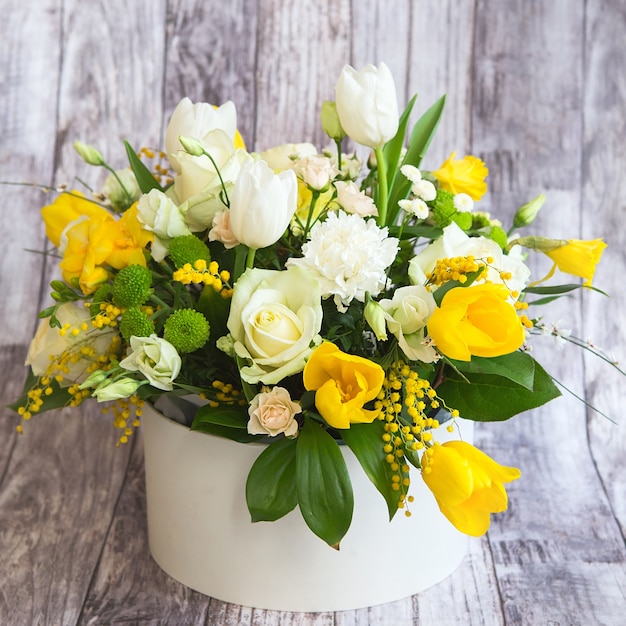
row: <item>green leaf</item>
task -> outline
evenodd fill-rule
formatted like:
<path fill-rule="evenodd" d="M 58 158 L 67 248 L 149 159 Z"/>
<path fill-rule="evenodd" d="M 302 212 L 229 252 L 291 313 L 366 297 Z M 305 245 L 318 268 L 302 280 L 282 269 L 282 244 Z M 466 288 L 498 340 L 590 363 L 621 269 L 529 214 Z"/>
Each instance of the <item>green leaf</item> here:
<path fill-rule="evenodd" d="M 131 168 L 137 180 L 137 182 L 142 193 L 146 194 L 153 189 L 164 191 L 153 175 L 143 162 L 139 158 L 137 154 L 131 146 L 128 141 L 124 140 L 124 143 Z"/>
<path fill-rule="evenodd" d="M 390 521 L 398 511 L 400 492 L 392 490 L 392 472 L 389 463 L 386 462 L 383 447 L 384 422 L 376 419 L 372 424 L 352 424 L 349 429 L 341 430 L 341 435 L 344 441 L 355 455 L 369 479 L 384 498 L 387 504 Z"/>
<path fill-rule="evenodd" d="M 298 503 L 296 487 L 296 439 L 283 438 L 269 445 L 256 460 L 251 469 L 246 484 L 246 499 L 252 522 L 277 520 L 293 510 Z"/>
<path fill-rule="evenodd" d="M 62 408 L 68 405 L 72 397 L 66 388 L 60 387 L 56 380 L 52 379 L 49 385 L 54 391 L 51 395 L 42 394 L 43 403 L 37 413 L 42 413 L 49 410 Z M 32 373 L 30 369 L 23 388 L 22 395 L 14 402 L 5 406 L 16 412 L 19 407 L 27 405 L 28 399 L 27 393 L 38 384 L 39 378 Z"/>
<path fill-rule="evenodd" d="M 246 406 L 221 404 L 217 407 L 212 407 L 207 405 L 199 408 L 194 418 L 191 428 L 193 430 L 201 430 L 204 424 L 210 424 L 224 426 L 231 428 L 246 429 L 248 420 L 248 412 Z"/>
<path fill-rule="evenodd" d="M 531 391 L 533 391 L 535 367 L 536 362 L 527 352 L 517 351 L 510 354 L 492 358 L 472 357 L 471 361 L 458 361 L 449 359 L 453 367 L 464 373 L 469 378 L 471 374 L 484 374 L 497 376 L 506 378 L 519 385 Z"/>
<path fill-rule="evenodd" d="M 242 443 L 263 442 L 264 438 L 261 436 L 248 434 L 246 430 L 204 422 L 195 426 L 193 424 L 191 429 L 196 431 L 214 435 Z"/>
<path fill-rule="evenodd" d="M 403 145 L 410 114 L 412 110 L 417 97 L 416 93 L 409 102 L 399 120 L 398 130 L 395 136 L 385 144 L 383 150 L 388 176 L 387 174 L 389 189 L 391 187 L 398 170 L 398 164 Z"/>
<path fill-rule="evenodd" d="M 505 377 L 487 374 L 468 374 L 469 383 L 459 379 L 450 378 L 437 387 L 438 395 L 443 398 L 448 406 L 459 410 L 461 417 L 477 421 L 502 421 L 524 411 L 538 407 L 562 395 L 551 378 L 535 359 L 532 390 Z"/>
<path fill-rule="evenodd" d="M 442 229 L 438 227 L 425 224 L 418 224 L 401 227 L 399 226 L 389 226 L 389 234 L 394 237 L 399 237 L 403 240 L 412 238 L 421 237 L 427 238 L 433 240 L 438 239 L 443 233 Z"/>
<path fill-rule="evenodd" d="M 402 164 L 409 164 L 418 168 L 430 144 L 439 123 L 445 104 L 445 94 L 431 106 L 420 118 L 413 127 L 409 141 L 408 149 Z M 389 199 L 389 216 L 388 223 L 394 223 L 399 209 L 398 202 L 406 197 L 412 183 L 403 176 L 397 176 L 391 189 Z"/>
<path fill-rule="evenodd" d="M 350 477 L 342 454 L 336 441 L 322 426 L 307 417 L 297 440 L 296 475 L 298 502 L 305 521 L 313 533 L 333 547 L 338 548 L 341 540 L 349 528 L 352 518 L 354 500 Z"/>
<path fill-rule="evenodd" d="M 583 287 L 579 284 L 562 284 L 564 285 L 545 286 L 527 287 L 524 289 L 524 293 L 529 293 L 541 295 L 545 295 L 562 294 L 567 293 Z"/>
<path fill-rule="evenodd" d="M 438 288 L 433 293 L 433 297 L 437 305 L 440 306 L 443 299 L 447 292 L 457 287 L 469 287 L 483 272 L 486 268 L 485 266 L 481 266 L 478 270 L 466 274 L 466 281 L 462 283 L 460 281 L 450 280 Z"/>

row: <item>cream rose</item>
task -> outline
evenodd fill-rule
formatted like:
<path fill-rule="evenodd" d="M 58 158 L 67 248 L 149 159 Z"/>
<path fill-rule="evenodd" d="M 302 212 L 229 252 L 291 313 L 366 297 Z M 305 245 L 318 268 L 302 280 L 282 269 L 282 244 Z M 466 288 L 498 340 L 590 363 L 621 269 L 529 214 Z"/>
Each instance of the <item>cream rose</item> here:
<path fill-rule="evenodd" d="M 291 143 L 277 146 L 264 151 L 260 153 L 261 158 L 268 164 L 270 168 L 277 172 L 293 168 L 294 164 L 298 159 L 309 156 L 313 156 L 317 154 L 317 149 L 312 143 L 299 143 L 297 144 Z"/>
<path fill-rule="evenodd" d="M 337 191 L 337 201 L 344 210 L 350 214 L 356 214 L 362 217 L 373 216 L 378 216 L 378 210 L 372 198 L 359 189 L 358 185 L 353 181 L 346 182 L 337 180 L 334 184 Z"/>
<path fill-rule="evenodd" d="M 240 277 L 235 286 L 227 325 L 233 340 L 233 348 L 238 357 L 248 360 L 248 365 L 241 368 L 241 376 L 248 383 L 276 384 L 284 378 L 302 371 L 313 346 L 322 342 L 319 333 L 322 321 L 321 293 L 319 284 L 309 272 L 300 268 L 290 268 L 283 271 L 249 269 Z"/>
<path fill-rule="evenodd" d="M 29 348 L 25 365 L 30 365 L 35 376 L 44 376 L 52 361 L 52 357 L 59 357 L 65 352 L 72 355 L 81 356 L 75 362 L 70 358 L 67 362 L 67 371 L 63 372 L 63 380 L 60 384 L 65 387 L 78 382 L 83 382 L 88 376 L 88 367 L 93 364 L 98 355 L 106 354 L 110 351 L 112 341 L 118 336 L 116 331 L 109 329 L 100 330 L 91 327 L 89 309 L 73 303 L 65 303 L 58 308 L 55 315 L 64 328 L 63 333 L 59 327 L 51 327 L 49 317 L 42 320 Z M 93 348 L 96 356 L 92 357 L 81 355 L 80 349 L 84 347 Z M 78 331 L 77 335 L 72 331 Z"/>
<path fill-rule="evenodd" d="M 153 387 L 170 392 L 173 388 L 173 382 L 180 372 L 182 361 L 174 346 L 167 341 L 154 334 L 148 337 L 140 337 L 132 336 L 130 340 L 130 352 L 126 358 L 120 362 L 120 366 L 128 371 L 138 371 L 143 374 Z"/>
<path fill-rule="evenodd" d="M 281 387 L 275 387 L 270 390 L 259 393 L 251 401 L 248 412 L 250 417 L 247 428 L 250 434 L 266 434 L 272 436 L 283 434 L 288 437 L 294 437 L 298 431 L 298 423 L 293 417 L 302 411 L 301 406 L 292 401 L 289 392 Z"/>
<path fill-rule="evenodd" d="M 484 275 L 487 280 L 496 284 L 504 284 L 512 291 L 521 292 L 526 285 L 530 276 L 530 271 L 521 258 L 513 254 L 505 255 L 498 244 L 492 240 L 485 237 L 470 237 L 454 222 L 444 228 L 443 236 L 425 248 L 409 262 L 409 276 L 412 284 L 424 284 L 427 276 L 434 268 L 438 259 L 472 255 L 476 259 L 486 260 L 489 256 L 493 259 Z M 512 277 L 503 281 L 500 272 L 510 272 Z"/>
<path fill-rule="evenodd" d="M 295 162 L 293 168 L 298 178 L 304 182 L 309 188 L 318 191 L 325 191 L 329 186 L 331 181 L 337 175 L 337 171 L 329 158 L 325 156 L 314 155 L 300 158 Z"/>

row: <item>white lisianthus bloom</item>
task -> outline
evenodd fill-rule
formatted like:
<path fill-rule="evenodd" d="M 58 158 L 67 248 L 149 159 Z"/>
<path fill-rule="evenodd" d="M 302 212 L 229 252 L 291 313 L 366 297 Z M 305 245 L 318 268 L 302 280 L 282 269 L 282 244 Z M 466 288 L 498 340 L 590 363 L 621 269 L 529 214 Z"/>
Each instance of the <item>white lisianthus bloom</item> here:
<path fill-rule="evenodd" d="M 299 179 L 301 179 L 310 189 L 318 191 L 323 191 L 327 189 L 338 172 L 328 157 L 316 155 L 299 158 L 294 164 L 293 169 Z"/>
<path fill-rule="evenodd" d="M 179 140 L 180 135 L 199 140 L 206 149 L 211 152 L 212 141 L 208 136 L 213 131 L 218 130 L 223 131 L 233 147 L 237 126 L 237 119 L 235 106 L 230 100 L 217 108 L 207 103 L 194 103 L 186 97 L 181 100 L 172 113 L 166 132 L 165 143 L 166 153 L 173 168 L 177 173 L 181 173 L 180 158 L 184 158 L 185 152 Z"/>
<path fill-rule="evenodd" d="M 297 208 L 297 180 L 293 170 L 288 170 L 275 174 L 265 161 L 254 161 L 250 159 L 243 164 L 230 196 L 230 223 L 232 232 L 238 241 L 255 250 L 272 245 L 282 236 Z"/>
<path fill-rule="evenodd" d="M 380 307 L 385 311 L 385 318 L 388 330 L 397 338 L 399 347 L 410 360 L 430 363 L 436 360 L 437 354 L 434 348 L 425 342 L 425 327 L 436 306 L 433 294 L 422 285 L 399 287 L 394 293 L 392 299 L 384 299 L 379 302 Z"/>
<path fill-rule="evenodd" d="M 181 358 L 172 344 L 154 334 L 147 337 L 140 337 L 132 336 L 130 340 L 130 347 L 128 356 L 120 362 L 119 366 L 128 371 L 139 371 L 149 382 L 153 387 L 165 391 L 171 391 L 173 387 L 173 382 L 180 372 L 182 363 Z"/>
<path fill-rule="evenodd" d="M 112 328 L 97 329 L 90 326 L 90 310 L 81 304 L 65 303 L 59 306 L 55 314 L 62 328 L 50 326 L 50 318 L 44 318 L 40 323 L 36 333 L 30 344 L 26 359 L 25 365 L 30 366 L 35 376 L 44 376 L 52 361 L 64 353 L 76 357 L 67 359 L 67 371 L 62 372 L 63 379 L 59 384 L 64 387 L 82 382 L 88 377 L 88 369 L 96 360 L 98 356 L 108 354 L 117 332 Z M 96 352 L 91 358 L 80 351 L 82 347 L 91 348 Z"/>
<path fill-rule="evenodd" d="M 209 233 L 209 241 L 220 241 L 227 250 L 236 246 L 240 243 L 233 234 L 230 224 L 230 210 L 223 210 L 225 211 L 220 211 L 214 216 L 211 229 Z"/>
<path fill-rule="evenodd" d="M 317 149 L 312 143 L 291 143 L 284 144 L 271 148 L 260 153 L 260 157 L 276 172 L 292 169 L 296 161 L 301 158 L 317 155 Z"/>
<path fill-rule="evenodd" d="M 428 206 L 421 198 L 415 198 L 410 200 L 408 199 L 404 200 L 400 200 L 398 203 L 401 209 L 408 213 L 413 215 L 419 219 L 426 219 L 429 214 L 429 210 Z"/>
<path fill-rule="evenodd" d="M 427 276 L 434 268 L 438 259 L 472 255 L 477 260 L 486 260 L 490 256 L 493 260 L 483 274 L 489 282 L 500 284 L 504 284 L 512 291 L 521 292 L 528 282 L 531 272 L 521 258 L 511 254 L 505 255 L 498 244 L 486 237 L 469 237 L 457 224 L 453 222 L 443 230 L 443 235 L 438 240 L 427 246 L 409 262 L 409 278 L 413 284 L 424 284 Z M 504 280 L 500 277 L 501 272 L 511 273 L 511 278 Z"/>
<path fill-rule="evenodd" d="M 474 206 L 474 202 L 472 198 L 467 194 L 463 193 L 458 193 L 453 198 L 453 202 L 454 206 L 458 212 L 472 212 Z"/>
<path fill-rule="evenodd" d="M 192 234 L 184 220 L 184 216 L 177 205 L 164 193 L 157 189 L 152 189 L 149 193 L 141 196 L 137 204 L 137 217 L 145 229 L 155 234 L 151 249 L 152 257 L 158 262 L 162 261 L 169 252 L 169 242 L 175 237 Z"/>
<path fill-rule="evenodd" d="M 238 356 L 250 363 L 241 368 L 242 379 L 251 384 L 261 383 L 272 385 L 302 370 L 315 345 L 321 343 L 320 331 L 323 317 L 319 284 L 312 274 L 296 267 L 283 271 L 248 269 L 237 281 L 234 290 L 227 324 L 233 344 L 218 341 L 219 349 L 233 349 Z"/>
<path fill-rule="evenodd" d="M 287 267 L 299 266 L 307 269 L 319 279 L 323 297 L 333 297 L 339 311 L 345 311 L 349 303 L 354 299 L 364 302 L 367 291 L 374 296 L 378 294 L 385 288 L 387 281 L 385 270 L 394 261 L 398 248 L 398 240 L 388 236 L 387 228 L 379 228 L 373 220 L 366 220 L 357 215 L 349 215 L 342 211 L 330 212 L 325 222 L 317 222 L 311 230 L 309 241 L 302 246 L 303 258 L 292 258 L 287 261 Z"/>
<path fill-rule="evenodd" d="M 395 136 L 398 129 L 399 118 L 395 82 L 387 65 L 381 62 L 378 67 L 367 65 L 360 71 L 356 71 L 353 67 L 345 65 L 335 86 L 337 112 L 342 126 L 348 136 L 358 143 L 373 148 L 380 147 Z"/>
<path fill-rule="evenodd" d="M 297 435 L 298 429 L 298 423 L 293 417 L 302 411 L 301 406 L 293 401 L 287 389 L 277 386 L 270 390 L 259 393 L 252 400 L 248 410 L 250 418 L 247 427 L 248 433 L 275 436 L 283 434 L 287 437 L 293 437 Z"/>
<path fill-rule="evenodd" d="M 373 216 L 378 216 L 378 210 L 372 198 L 359 189 L 358 185 L 353 181 L 346 182 L 337 180 L 334 184 L 337 191 L 337 201 L 342 208 L 348 213 L 352 214 L 356 214 L 362 217 Z"/>

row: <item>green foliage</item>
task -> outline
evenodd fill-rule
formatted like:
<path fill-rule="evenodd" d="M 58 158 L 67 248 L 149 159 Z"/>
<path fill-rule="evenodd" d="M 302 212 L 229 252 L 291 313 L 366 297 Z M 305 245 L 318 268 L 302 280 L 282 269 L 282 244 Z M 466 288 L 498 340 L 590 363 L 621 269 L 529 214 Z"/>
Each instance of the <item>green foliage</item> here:
<path fill-rule="evenodd" d="M 352 424 L 350 428 L 341 431 L 341 437 L 355 455 L 370 480 L 386 501 L 390 521 L 398 511 L 398 505 L 400 498 L 400 491 L 392 490 L 392 477 L 394 473 L 385 459 L 386 454 L 383 450 L 383 442 L 382 437 L 385 431 L 383 421 L 376 420 L 370 424 Z"/>
<path fill-rule="evenodd" d="M 338 444 L 328 432 L 317 422 L 307 418 L 297 440 L 296 469 L 297 494 L 300 509 L 306 523 L 313 532 L 332 547 L 337 547 L 350 526 L 353 510 L 353 492 L 349 474 Z"/>
<path fill-rule="evenodd" d="M 509 355 L 492 359 L 473 359 L 468 363 L 455 361 L 454 366 L 459 371 L 452 371 L 447 379 L 437 388 L 437 392 L 448 405 L 459 410 L 461 417 L 477 421 L 502 421 L 522 412 L 540 406 L 561 395 L 551 378 L 539 364 L 527 353 L 515 353 L 524 355 L 520 358 Z M 490 362 L 499 360 L 500 367 Z"/>
<path fill-rule="evenodd" d="M 247 427 L 248 415 L 246 406 L 221 404 L 217 407 L 205 406 L 200 408 L 195 415 L 190 429 L 223 437 L 243 443 L 248 443 L 262 440 L 262 436 L 252 435 L 247 432 Z"/>
<path fill-rule="evenodd" d="M 251 468 L 246 484 L 246 499 L 249 511 L 253 522 L 264 521 L 273 521 L 279 519 L 294 509 L 298 503 L 296 483 L 296 457 L 297 439 L 283 438 L 266 447 Z"/>
<path fill-rule="evenodd" d="M 124 143 L 131 168 L 135 176 L 140 189 L 142 193 L 147 194 L 153 189 L 163 190 L 162 188 L 150 171 L 140 159 L 137 154 L 131 146 L 125 139 Z"/>
<path fill-rule="evenodd" d="M 395 136 L 389 141 L 385 145 L 383 149 L 383 155 L 385 160 L 388 177 L 388 185 L 390 189 L 399 170 L 398 165 L 406 134 L 406 130 L 411 112 L 417 98 L 416 93 L 409 102 L 399 120 L 398 130 Z"/>

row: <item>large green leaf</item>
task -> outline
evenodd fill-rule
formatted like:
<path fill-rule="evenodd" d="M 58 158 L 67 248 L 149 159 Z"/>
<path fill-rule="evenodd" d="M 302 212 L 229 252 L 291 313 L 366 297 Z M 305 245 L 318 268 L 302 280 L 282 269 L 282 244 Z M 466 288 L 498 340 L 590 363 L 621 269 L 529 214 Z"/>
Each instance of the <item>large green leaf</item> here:
<path fill-rule="evenodd" d="M 253 522 L 264 521 L 273 521 L 282 517 L 294 509 L 298 503 L 296 487 L 296 447 L 298 442 L 294 439 L 284 438 L 269 445 L 256 460 L 251 469 L 246 484 L 246 498 L 249 511 Z"/>
<path fill-rule="evenodd" d="M 37 413 L 42 413 L 46 411 L 61 408 L 68 406 L 72 398 L 67 388 L 61 388 L 56 380 L 52 379 L 49 385 L 54 391 L 51 395 L 42 394 L 43 403 Z M 24 384 L 22 395 L 14 402 L 6 406 L 14 411 L 27 404 L 29 400 L 27 394 L 32 389 L 38 384 L 39 378 L 33 374 L 32 370 L 29 370 L 27 378 Z"/>
<path fill-rule="evenodd" d="M 437 391 L 449 407 L 458 409 L 462 417 L 477 421 L 502 421 L 524 411 L 538 407 L 561 395 L 551 378 L 534 359 L 534 366 L 532 390 L 505 377 L 488 374 L 465 374 L 470 383 L 460 379 L 450 378 L 437 387 Z"/>
<path fill-rule="evenodd" d="M 124 143 L 131 168 L 137 180 L 137 182 L 142 193 L 146 194 L 153 189 L 163 190 L 162 188 L 153 175 L 143 162 L 139 158 L 137 154 L 126 139 Z"/>
<path fill-rule="evenodd" d="M 338 444 L 324 428 L 313 420 L 307 418 L 297 440 L 296 475 L 298 502 L 305 521 L 312 532 L 336 549 L 351 524 L 354 503 L 351 481 L 344 459 Z"/>
<path fill-rule="evenodd" d="M 383 153 L 386 164 L 388 183 L 390 189 L 398 170 L 398 163 L 403 146 L 409 117 L 417 97 L 416 93 L 410 101 L 400 117 L 397 133 L 391 140 L 386 143 L 383 149 Z"/>
<path fill-rule="evenodd" d="M 445 104 L 445 94 L 435 102 L 420 118 L 413 127 L 409 141 L 407 152 L 402 164 L 410 164 L 418 168 L 430 144 L 439 123 Z M 388 223 L 394 223 L 399 210 L 398 202 L 407 197 L 411 183 L 405 176 L 397 176 L 391 189 L 389 197 L 389 216 Z"/>
<path fill-rule="evenodd" d="M 453 367 L 464 373 L 469 378 L 471 374 L 485 374 L 503 377 L 531 391 L 533 390 L 535 371 L 535 365 L 536 361 L 526 352 L 517 351 L 510 354 L 492 358 L 472 357 L 471 361 L 461 361 L 449 360 Z"/>
<path fill-rule="evenodd" d="M 344 441 L 355 455 L 368 477 L 384 498 L 387 504 L 390 521 L 398 511 L 400 492 L 392 490 L 392 477 L 394 473 L 385 459 L 386 454 L 383 449 L 384 422 L 377 420 L 370 424 L 352 424 L 349 429 L 341 430 L 341 435 Z"/>
<path fill-rule="evenodd" d="M 213 424 L 231 427 L 231 428 L 246 429 L 248 420 L 248 412 L 246 406 L 220 404 L 218 407 L 212 407 L 208 405 L 199 408 L 195 416 L 192 426 L 192 430 L 201 430 L 202 424 Z"/>

